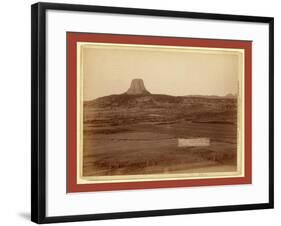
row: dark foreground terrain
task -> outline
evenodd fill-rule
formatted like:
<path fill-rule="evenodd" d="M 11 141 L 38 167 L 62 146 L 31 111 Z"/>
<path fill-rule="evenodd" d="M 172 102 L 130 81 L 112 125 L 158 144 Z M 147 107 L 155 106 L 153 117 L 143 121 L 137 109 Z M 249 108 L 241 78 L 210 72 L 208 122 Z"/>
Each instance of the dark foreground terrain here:
<path fill-rule="evenodd" d="M 237 121 L 237 99 L 233 97 L 199 96 L 193 96 L 177 97 L 165 95 L 134 95 L 122 94 L 103 97 L 90 101 L 84 102 L 84 134 L 83 145 L 84 149 L 83 160 L 83 176 L 125 175 L 154 174 L 169 173 L 236 171 Z M 210 138 L 210 146 L 196 147 L 178 147 L 178 138 L 201 138 L 199 137 Z"/>

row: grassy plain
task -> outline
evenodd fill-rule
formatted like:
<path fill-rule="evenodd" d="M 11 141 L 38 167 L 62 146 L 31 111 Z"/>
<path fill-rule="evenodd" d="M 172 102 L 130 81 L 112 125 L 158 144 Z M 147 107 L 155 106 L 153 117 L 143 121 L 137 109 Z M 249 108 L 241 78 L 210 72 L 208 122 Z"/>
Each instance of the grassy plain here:
<path fill-rule="evenodd" d="M 123 94 L 103 97 L 92 101 L 84 102 L 83 129 L 83 176 L 141 175 L 150 174 L 160 174 L 214 172 L 222 172 L 235 171 L 237 163 L 237 101 L 236 97 L 192 96 L 177 97 L 165 95 L 132 95 Z M 178 138 L 198 138 L 201 137 L 210 138 L 210 146 L 204 147 L 178 147 Z"/>

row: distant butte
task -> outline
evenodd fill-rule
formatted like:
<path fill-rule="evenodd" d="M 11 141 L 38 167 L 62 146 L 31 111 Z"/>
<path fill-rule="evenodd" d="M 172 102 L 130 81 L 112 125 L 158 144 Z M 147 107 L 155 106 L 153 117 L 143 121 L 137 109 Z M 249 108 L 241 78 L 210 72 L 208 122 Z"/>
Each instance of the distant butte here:
<path fill-rule="evenodd" d="M 144 83 L 142 79 L 133 79 L 131 82 L 131 83 L 130 87 L 126 93 L 126 94 L 131 95 L 145 95 L 150 94 L 150 92 L 146 90 L 145 85 L 144 87 Z"/>

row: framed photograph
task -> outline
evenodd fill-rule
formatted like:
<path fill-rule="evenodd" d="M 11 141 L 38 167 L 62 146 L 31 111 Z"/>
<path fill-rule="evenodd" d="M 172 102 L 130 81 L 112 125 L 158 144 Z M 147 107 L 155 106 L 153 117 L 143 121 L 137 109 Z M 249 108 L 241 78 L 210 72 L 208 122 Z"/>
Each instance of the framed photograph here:
<path fill-rule="evenodd" d="M 46 223 L 198 213 L 273 208 L 273 24 L 274 18 L 144 9 L 45 3 L 32 4 L 32 200 L 31 219 L 37 223 Z"/>

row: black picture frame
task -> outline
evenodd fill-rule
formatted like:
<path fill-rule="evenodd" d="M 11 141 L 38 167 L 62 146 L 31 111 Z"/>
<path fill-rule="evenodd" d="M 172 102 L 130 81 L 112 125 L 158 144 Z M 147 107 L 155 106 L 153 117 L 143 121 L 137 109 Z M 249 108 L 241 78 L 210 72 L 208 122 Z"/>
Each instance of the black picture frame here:
<path fill-rule="evenodd" d="M 148 9 L 126 8 L 68 4 L 46 3 L 36 3 L 31 6 L 31 85 L 32 89 L 31 94 L 31 178 L 31 221 L 38 223 L 70 222 L 79 221 L 96 220 L 124 218 L 188 214 L 228 211 L 261 209 L 274 208 L 274 110 L 274 18 L 270 17 L 264 17 L 220 14 L 201 13 L 191 12 L 160 10 Z M 195 208 L 163 209 L 147 211 L 125 212 L 115 212 L 111 213 L 63 216 L 47 217 L 46 214 L 46 86 L 46 10 L 55 10 L 87 12 L 96 12 L 120 14 L 158 16 L 163 17 L 186 18 L 204 19 L 263 23 L 269 25 L 269 95 L 269 145 L 268 149 L 269 153 L 269 181 L 268 185 L 269 191 L 269 202 L 267 203 L 205 207 Z"/>

